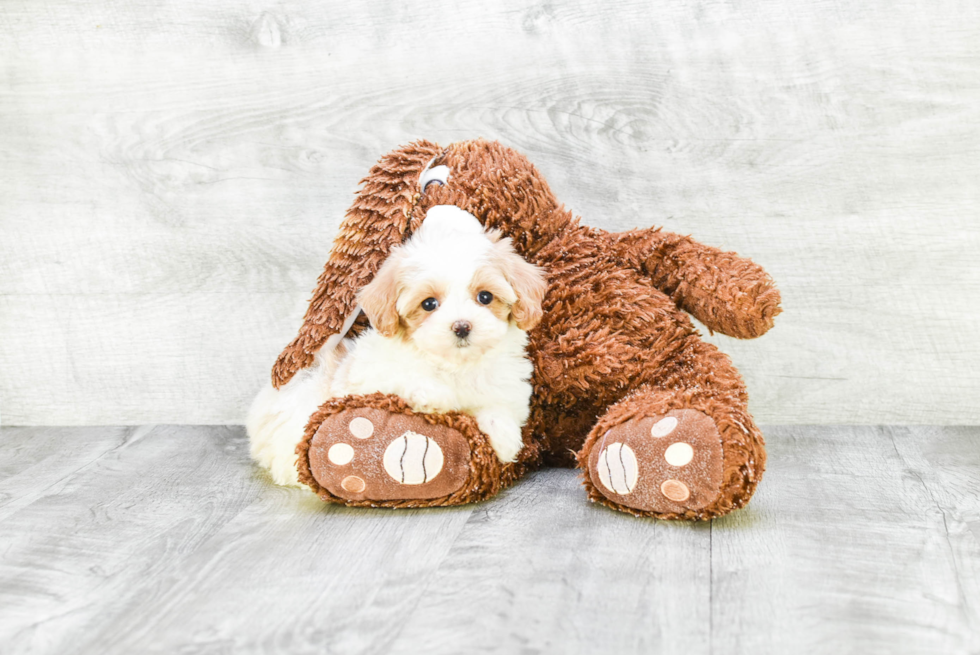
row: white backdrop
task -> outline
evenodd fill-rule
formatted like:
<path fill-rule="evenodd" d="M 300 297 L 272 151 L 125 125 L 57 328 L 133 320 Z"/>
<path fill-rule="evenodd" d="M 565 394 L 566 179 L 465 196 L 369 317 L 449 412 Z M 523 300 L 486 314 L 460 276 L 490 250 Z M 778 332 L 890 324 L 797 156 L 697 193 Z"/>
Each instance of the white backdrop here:
<path fill-rule="evenodd" d="M 771 334 L 750 342 L 711 337 L 741 367 L 760 423 L 976 423 L 980 416 L 980 5 L 972 1 L 746 2 L 651 1 L 527 4 L 515 1 L 398 3 L 211 1 L 44 2 L 8 0 L 0 5 L 0 408 L 4 424 L 237 423 L 281 348 L 292 338 L 356 184 L 381 153 L 418 137 L 445 143 L 478 136 L 496 138 L 526 153 L 541 168 L 560 198 L 589 224 L 615 229 L 657 224 L 751 257 L 769 269 L 783 292 L 784 310 Z"/>

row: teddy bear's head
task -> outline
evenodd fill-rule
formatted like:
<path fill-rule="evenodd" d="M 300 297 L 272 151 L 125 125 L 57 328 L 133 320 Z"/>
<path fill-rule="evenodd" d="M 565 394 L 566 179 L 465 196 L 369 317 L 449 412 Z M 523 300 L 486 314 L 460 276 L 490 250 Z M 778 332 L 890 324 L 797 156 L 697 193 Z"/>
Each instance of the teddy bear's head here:
<path fill-rule="evenodd" d="M 560 206 L 541 174 L 523 155 L 494 141 L 477 139 L 453 143 L 432 159 L 419 175 L 416 200 L 411 211 L 410 230 L 414 232 L 424 219 L 428 210 L 436 205 L 454 205 L 472 214 L 487 228 L 497 228 L 513 238 L 515 245 L 523 255 L 532 252 L 563 230 L 571 219 L 570 213 Z"/>

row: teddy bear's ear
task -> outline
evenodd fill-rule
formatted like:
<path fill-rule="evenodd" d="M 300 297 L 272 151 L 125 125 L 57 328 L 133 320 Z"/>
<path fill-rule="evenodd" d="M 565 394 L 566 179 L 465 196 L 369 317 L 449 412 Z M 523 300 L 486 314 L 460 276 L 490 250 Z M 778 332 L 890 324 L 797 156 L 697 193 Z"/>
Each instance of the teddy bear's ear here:
<path fill-rule="evenodd" d="M 290 381 L 297 371 L 314 363 L 316 353 L 332 338 L 340 339 L 347 334 L 352 317 L 356 317 L 356 292 L 367 285 L 395 245 L 403 241 L 417 200 L 420 175 L 432 159 L 443 152 L 443 148 L 431 142 L 420 141 L 396 149 L 383 156 L 364 179 L 353 203 L 340 226 L 328 260 L 319 278 L 299 333 L 279 356 L 272 372 L 272 384 L 278 388 Z"/>
<path fill-rule="evenodd" d="M 494 246 L 496 264 L 515 292 L 517 297 L 511 308 L 511 313 L 517 326 L 526 331 L 536 327 L 543 317 L 542 303 L 547 289 L 546 275 L 542 269 L 528 262 L 516 253 L 509 238 L 503 238 L 496 242 Z"/>
<path fill-rule="evenodd" d="M 397 333 L 400 321 L 397 309 L 397 302 L 401 289 L 401 266 L 402 256 L 400 251 L 396 248 L 382 266 L 371 282 L 358 292 L 357 299 L 360 306 L 368 317 L 372 326 L 381 334 L 386 337 L 392 337 Z"/>

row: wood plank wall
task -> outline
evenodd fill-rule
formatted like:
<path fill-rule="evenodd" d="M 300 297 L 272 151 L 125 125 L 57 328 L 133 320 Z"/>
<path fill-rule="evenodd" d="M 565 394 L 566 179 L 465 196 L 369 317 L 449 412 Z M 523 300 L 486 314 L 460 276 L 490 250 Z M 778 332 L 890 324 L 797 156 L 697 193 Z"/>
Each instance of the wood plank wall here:
<path fill-rule="evenodd" d="M 541 168 L 562 200 L 589 223 L 614 230 L 655 223 L 752 257 L 771 272 L 783 290 L 785 310 L 771 334 L 752 342 L 712 337 L 741 366 L 761 423 L 976 423 L 980 415 L 980 5 L 972 1 L 750 2 L 652 0 L 641 2 L 345 2 L 138 0 L 91 2 L 7 0 L 0 9 L 0 414 L 9 424 L 235 423 L 295 329 L 357 182 L 382 152 L 417 137 L 445 142 L 485 135 L 521 149 Z"/>

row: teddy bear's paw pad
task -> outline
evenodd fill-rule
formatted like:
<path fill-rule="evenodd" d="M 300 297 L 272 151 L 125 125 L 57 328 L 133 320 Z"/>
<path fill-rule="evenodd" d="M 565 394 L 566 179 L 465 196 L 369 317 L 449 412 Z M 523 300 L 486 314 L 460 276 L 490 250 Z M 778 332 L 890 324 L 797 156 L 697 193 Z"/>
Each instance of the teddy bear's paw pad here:
<path fill-rule="evenodd" d="M 438 498 L 452 493 L 464 484 L 469 474 L 470 449 L 466 440 L 458 431 L 443 425 L 433 425 L 416 415 L 406 415 L 373 408 L 359 408 L 343 411 L 324 420 L 311 441 L 309 455 L 311 473 L 318 483 L 332 494 L 346 500 L 401 500 Z"/>
<path fill-rule="evenodd" d="M 660 513 L 677 513 L 704 508 L 716 500 L 721 489 L 723 453 L 720 436 L 713 420 L 699 410 L 670 410 L 666 415 L 630 420 L 607 431 L 594 446 L 589 458 L 589 475 L 596 488 L 614 503 L 632 508 Z"/>

